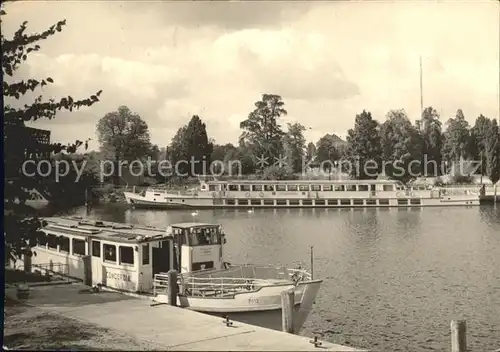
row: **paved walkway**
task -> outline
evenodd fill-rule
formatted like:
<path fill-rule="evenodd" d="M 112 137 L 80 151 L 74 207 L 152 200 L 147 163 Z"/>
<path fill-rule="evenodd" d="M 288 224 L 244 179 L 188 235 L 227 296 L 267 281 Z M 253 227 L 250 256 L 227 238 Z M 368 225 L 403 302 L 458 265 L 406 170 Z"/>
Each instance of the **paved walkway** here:
<path fill-rule="evenodd" d="M 237 322 L 233 322 L 232 327 L 227 327 L 220 318 L 180 308 L 163 305 L 152 306 L 151 301 L 138 299 L 112 292 L 102 292 L 95 294 L 87 293 L 88 289 L 80 284 L 67 285 L 31 287 L 30 296 L 26 303 L 61 315 L 125 333 L 138 339 L 146 340 L 162 346 L 167 350 L 195 350 L 226 351 L 237 350 L 312 351 L 316 350 L 337 351 L 363 351 L 358 349 L 325 342 L 319 348 L 310 343 L 310 338 L 294 335 Z M 14 294 L 11 289 L 10 295 Z"/>

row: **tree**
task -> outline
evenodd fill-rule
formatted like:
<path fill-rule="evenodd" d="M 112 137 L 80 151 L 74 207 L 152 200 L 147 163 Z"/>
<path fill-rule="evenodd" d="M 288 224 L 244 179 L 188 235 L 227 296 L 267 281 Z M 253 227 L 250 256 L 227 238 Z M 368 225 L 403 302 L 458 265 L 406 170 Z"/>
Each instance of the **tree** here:
<path fill-rule="evenodd" d="M 373 119 L 370 112 L 364 111 L 360 114 L 356 115 L 354 128 L 348 131 L 347 142 L 347 153 L 350 166 L 348 170 L 352 177 L 360 179 L 372 179 L 376 178 L 381 170 L 381 142 L 378 123 Z"/>
<path fill-rule="evenodd" d="M 235 158 L 238 151 L 234 144 L 229 143 L 222 145 L 220 145 L 213 143 L 213 150 L 210 158 L 212 163 L 217 162 L 213 167 L 213 171 L 217 173 L 221 173 L 222 172 L 227 173 L 231 172 L 229 168 L 233 163 L 239 161 Z"/>
<path fill-rule="evenodd" d="M 488 176 L 493 183 L 497 183 L 500 178 L 500 134 L 499 127 L 497 123 L 496 119 L 492 119 L 491 122 L 490 127 L 487 132 L 486 137 L 485 149 L 486 153 L 487 165 L 486 172 Z"/>
<path fill-rule="evenodd" d="M 283 138 L 283 142 L 286 158 L 286 164 L 291 168 L 292 172 L 302 172 L 303 161 L 305 154 L 306 140 L 303 133 L 306 129 L 302 124 L 295 122 L 297 123 L 287 123 L 288 130 Z"/>
<path fill-rule="evenodd" d="M 422 151 L 422 165 L 424 165 L 423 171 L 428 175 L 432 175 L 436 176 L 440 175 L 442 160 L 443 137 L 442 126 L 439 115 L 436 110 L 431 107 L 426 107 L 422 114 L 422 118 L 417 125 L 421 135 Z"/>
<path fill-rule="evenodd" d="M 130 161 L 142 159 L 152 152 L 152 146 L 150 142 L 150 136 L 147 123 L 137 114 L 132 112 L 127 106 L 120 106 L 116 111 L 108 113 L 97 122 L 97 130 L 98 140 L 101 146 L 101 150 L 105 153 L 107 157 L 116 161 Z"/>
<path fill-rule="evenodd" d="M 455 118 L 451 118 L 447 123 L 447 127 L 444 134 L 443 156 L 447 162 L 458 162 L 461 158 L 465 159 L 470 156 L 468 148 L 470 144 L 470 136 L 469 125 L 465 118 L 461 109 L 458 109 Z"/>
<path fill-rule="evenodd" d="M 330 173 L 334 163 L 340 160 L 339 145 L 346 144 L 339 137 L 333 134 L 326 134 L 318 140 L 316 147 L 316 162 L 318 163 L 325 169 Z"/>
<path fill-rule="evenodd" d="M 186 159 L 190 164 L 193 163 L 189 172 L 191 176 L 203 175 L 208 173 L 208 168 L 211 162 L 210 157 L 213 150 L 213 146 L 209 141 L 206 129 L 206 125 L 202 121 L 198 115 L 194 115 L 188 124 L 184 133 L 184 137 L 186 140 L 186 148 L 188 159 Z"/>
<path fill-rule="evenodd" d="M 287 114 L 287 112 L 284 107 L 284 103 L 281 96 L 273 94 L 263 94 L 261 100 L 255 103 L 255 109 L 249 114 L 248 118 L 240 123 L 240 128 L 244 130 L 240 137 L 240 142 L 251 146 L 255 156 L 262 157 L 266 157 L 270 160 L 274 160 L 274 158 L 279 157 L 283 150 L 282 145 L 282 139 L 284 134 L 278 122 L 279 118 Z"/>
<path fill-rule="evenodd" d="M 188 159 L 188 149 L 186 133 L 187 129 L 187 125 L 180 127 L 174 136 L 168 149 L 168 154 L 171 163 L 175 170 L 180 174 L 187 175 L 189 171 L 189 166 L 182 162 Z"/>
<path fill-rule="evenodd" d="M 43 224 L 36 216 L 26 218 L 16 205 L 16 200 L 27 199 L 26 190 L 37 186 L 46 188 L 46 181 L 38 175 L 28 176 L 21 171 L 20 165 L 16 160 L 12 161 L 8 156 L 12 152 L 25 155 L 25 147 L 22 140 L 14 144 L 5 144 L 6 151 L 4 158 L 5 167 L 15 171 L 16 177 L 5 179 L 4 190 L 4 228 L 5 254 L 12 259 L 20 258 L 23 254 L 32 255 L 30 248 L 35 245 L 37 240 L 42 233 L 38 231 Z M 38 88 L 54 82 L 52 78 L 13 81 L 16 72 L 22 63 L 26 61 L 30 53 L 40 50 L 39 42 L 61 31 L 67 21 L 62 20 L 41 33 L 26 34 L 27 22 L 23 22 L 11 38 L 7 38 L 1 33 L 3 87 L 4 102 L 17 100 Z M 86 106 L 90 106 L 99 101 L 99 97 L 102 91 L 98 92 L 86 99 L 76 100 L 70 96 L 62 98 L 58 102 L 54 99 L 43 100 L 43 95 L 38 95 L 31 104 L 25 104 L 21 107 L 15 107 L 8 104 L 2 107 L 4 114 L 4 140 L 9 140 L 7 126 L 17 126 L 22 128 L 26 122 L 33 121 L 44 118 L 50 119 L 54 118 L 59 110 L 67 110 L 71 111 Z M 76 141 L 75 143 L 67 146 L 56 144 L 48 145 L 42 154 L 51 153 L 57 153 L 63 150 L 68 153 L 74 153 L 79 146 L 87 145 L 82 141 Z M 6 15 L 4 9 L 0 7 L 0 16 Z M 39 156 L 30 155 L 35 158 Z M 13 151 L 16 147 L 18 151 Z"/>
<path fill-rule="evenodd" d="M 487 146 L 488 134 L 491 127 L 491 120 L 481 114 L 476 120 L 474 126 L 472 127 L 470 132 L 471 136 L 471 142 L 469 148 L 472 159 L 480 162 L 481 166 L 480 170 L 481 174 L 485 174 L 486 171 L 484 167 L 487 163 L 487 155 L 486 150 Z"/>
<path fill-rule="evenodd" d="M 306 155 L 305 157 L 307 162 L 310 163 L 314 163 L 316 160 L 317 150 L 315 145 L 313 142 L 309 142 L 307 145 L 306 150 Z"/>
<path fill-rule="evenodd" d="M 381 143 L 384 171 L 389 177 L 406 182 L 420 173 L 421 149 L 419 133 L 409 120 L 404 110 L 392 110 L 387 113 L 387 119 L 382 125 L 380 130 L 381 138 Z"/>

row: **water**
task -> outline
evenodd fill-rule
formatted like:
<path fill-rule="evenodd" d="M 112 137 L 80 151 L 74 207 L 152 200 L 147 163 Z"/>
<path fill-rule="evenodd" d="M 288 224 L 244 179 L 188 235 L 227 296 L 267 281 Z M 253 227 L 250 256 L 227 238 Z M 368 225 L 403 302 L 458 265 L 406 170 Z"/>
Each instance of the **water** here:
<path fill-rule="evenodd" d="M 257 210 L 253 213 L 234 210 L 201 210 L 195 220 L 222 223 L 227 234 L 227 261 L 235 263 L 262 263 L 295 265 L 298 261 L 309 266 L 310 258 L 309 247 L 314 246 L 314 275 L 325 280 L 302 334 L 319 337 L 334 342 L 385 351 L 441 351 L 450 349 L 450 319 L 466 319 L 468 346 L 471 351 L 489 351 L 500 348 L 500 208 L 487 207 L 456 208 L 393 209 L 323 209 Z M 104 220 L 122 221 L 162 227 L 172 222 L 193 221 L 191 211 L 130 210 L 121 206 L 106 206 L 94 210 L 94 216 Z M 83 214 L 83 209 L 77 209 L 76 213 Z"/>

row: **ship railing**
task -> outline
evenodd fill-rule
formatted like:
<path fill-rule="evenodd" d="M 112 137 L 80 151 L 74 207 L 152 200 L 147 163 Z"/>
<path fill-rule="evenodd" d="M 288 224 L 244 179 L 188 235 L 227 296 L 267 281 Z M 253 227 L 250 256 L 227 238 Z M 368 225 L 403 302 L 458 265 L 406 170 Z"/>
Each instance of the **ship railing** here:
<path fill-rule="evenodd" d="M 76 278 L 69 276 L 69 265 L 64 263 L 49 263 L 35 264 L 31 263 L 31 272 L 35 273 L 49 277 L 51 281 L 68 281 L 66 282 L 74 281 Z M 25 265 L 21 264 L 22 265 L 16 265 L 15 268 L 17 270 L 25 270 Z M 77 281 L 81 281 L 79 278 Z"/>
<path fill-rule="evenodd" d="M 198 189 L 196 188 L 192 188 L 184 190 L 175 190 L 167 188 L 148 188 L 147 191 L 150 192 L 166 194 L 180 196 L 184 196 L 182 195 L 189 196 L 194 196 L 198 194 Z"/>
<path fill-rule="evenodd" d="M 189 276 L 194 276 L 198 278 L 213 278 L 220 277 L 231 278 L 269 280 L 292 280 L 298 277 L 302 280 L 311 280 L 311 274 L 299 266 L 298 268 L 289 268 L 285 266 L 270 266 L 246 264 L 241 264 L 237 265 L 233 264 L 228 264 L 226 269 L 214 270 L 208 270 L 181 274 L 186 277 Z"/>
<path fill-rule="evenodd" d="M 179 275 L 177 283 L 179 286 L 179 292 L 191 296 L 208 297 L 206 296 L 221 297 L 228 297 L 240 292 L 244 292 L 255 291 L 262 287 L 272 286 L 277 281 L 272 280 L 288 280 L 292 282 L 307 281 L 312 279 L 310 273 L 303 269 L 278 268 L 272 267 L 240 265 L 242 266 L 231 266 L 227 269 L 221 270 L 211 270 L 186 273 Z M 154 275 L 153 286 L 153 292 L 154 296 L 167 293 L 168 287 L 168 273 L 160 273 Z M 248 276 L 241 276 L 244 274 L 248 274 Z"/>

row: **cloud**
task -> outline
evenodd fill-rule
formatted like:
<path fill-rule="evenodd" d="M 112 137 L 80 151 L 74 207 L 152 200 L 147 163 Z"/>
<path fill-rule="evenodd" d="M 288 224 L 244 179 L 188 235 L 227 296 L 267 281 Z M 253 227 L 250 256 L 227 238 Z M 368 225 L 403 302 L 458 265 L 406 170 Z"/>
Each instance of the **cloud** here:
<path fill-rule="evenodd" d="M 62 32 L 42 42 L 42 50 L 31 57 L 18 73 L 20 77 L 52 77 L 56 83 L 43 90 L 45 97 L 61 97 L 70 94 L 76 98 L 84 98 L 102 89 L 102 100 L 90 108 L 76 113 L 62 112 L 51 122 L 39 121 L 36 126 L 51 128 L 53 140 L 64 141 L 78 134 L 94 135 L 96 121 L 107 113 L 124 104 L 139 113 L 149 125 L 153 142 L 164 145 L 193 114 L 199 114 L 206 123 L 209 135 L 221 143 L 238 141 L 240 120 L 245 119 L 263 93 L 282 94 L 289 114 L 287 121 L 297 121 L 309 126 L 308 137 L 317 139 L 327 132 L 342 135 L 352 126 L 355 115 L 365 108 L 381 121 L 389 109 L 405 108 L 412 120 L 418 118 L 420 109 L 419 56 L 423 61 L 423 88 L 424 104 L 433 106 L 447 118 L 461 107 L 471 123 L 480 114 L 498 118 L 499 37 L 498 6 L 495 2 L 460 3 L 440 2 L 436 3 L 324 2 L 164 2 L 27 2 L 10 4 L 2 29 L 7 35 L 15 30 L 22 19 L 29 20 L 29 31 L 41 31 L 62 18 L 67 18 L 67 25 Z"/>

